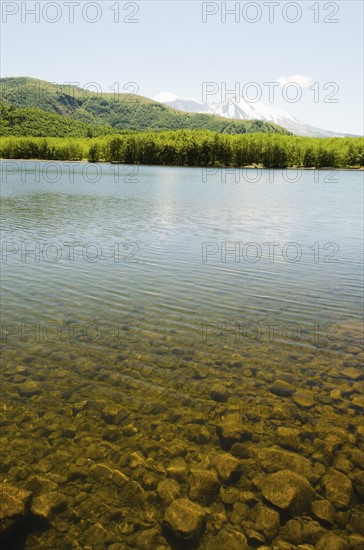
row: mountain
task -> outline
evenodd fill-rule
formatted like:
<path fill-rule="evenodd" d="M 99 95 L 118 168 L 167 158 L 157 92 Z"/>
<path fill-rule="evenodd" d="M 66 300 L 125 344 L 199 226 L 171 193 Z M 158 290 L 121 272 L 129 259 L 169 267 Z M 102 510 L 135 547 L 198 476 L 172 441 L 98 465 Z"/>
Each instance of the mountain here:
<path fill-rule="evenodd" d="M 46 115 L 42 115 L 48 136 L 62 137 L 64 135 L 77 137 L 85 134 L 98 135 L 95 126 L 103 126 L 102 134 L 120 131 L 206 130 L 229 134 L 261 133 L 290 134 L 290 132 L 274 123 L 261 120 L 234 120 L 212 113 L 186 113 L 139 95 L 127 94 L 99 93 L 67 85 L 61 85 L 26 77 L 10 77 L 0 79 L 0 100 L 5 108 L 13 107 L 19 110 L 28 109 L 39 109 L 46 113 L 73 120 L 91 126 L 87 128 L 74 126 L 65 128 L 58 118 L 54 125 L 49 117 L 45 120 Z M 36 119 L 36 113 L 28 111 L 24 113 L 7 113 L 8 119 L 2 124 L 4 135 L 19 135 L 24 128 L 28 133 L 22 135 L 44 136 L 44 128 Z"/>
<path fill-rule="evenodd" d="M 190 100 L 176 98 L 178 99 L 164 103 L 168 106 L 183 112 L 212 114 L 229 119 L 236 120 L 259 120 L 270 123 L 276 124 L 285 128 L 294 134 L 302 136 L 319 137 L 344 137 L 346 134 L 337 133 L 320 129 L 302 122 L 297 119 L 287 112 L 268 106 L 261 102 L 251 103 L 242 98 L 237 102 L 231 99 L 223 103 L 200 103 Z"/>

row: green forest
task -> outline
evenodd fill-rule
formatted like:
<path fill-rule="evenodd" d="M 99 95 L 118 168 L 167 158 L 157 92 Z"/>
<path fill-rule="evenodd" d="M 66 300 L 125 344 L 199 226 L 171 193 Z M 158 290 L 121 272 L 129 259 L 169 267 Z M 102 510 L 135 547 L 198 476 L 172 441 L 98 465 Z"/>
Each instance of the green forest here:
<path fill-rule="evenodd" d="M 57 114 L 44 111 L 38 108 L 16 108 L 10 105 L 0 104 L 0 136 L 45 137 L 96 137 L 118 133 L 118 130 L 108 126 L 87 123 Z"/>
<path fill-rule="evenodd" d="M 262 133 L 238 135 L 219 134 L 205 130 L 186 130 L 180 131 L 128 133 L 90 138 L 59 138 L 3 137 L 0 141 L 0 154 L 2 158 L 13 159 L 74 160 L 87 160 L 91 162 L 111 162 L 131 164 L 152 164 L 156 165 L 237 167 L 252 166 L 260 166 L 270 168 L 296 167 L 300 168 L 359 168 L 364 166 L 364 138 L 313 138 Z"/>

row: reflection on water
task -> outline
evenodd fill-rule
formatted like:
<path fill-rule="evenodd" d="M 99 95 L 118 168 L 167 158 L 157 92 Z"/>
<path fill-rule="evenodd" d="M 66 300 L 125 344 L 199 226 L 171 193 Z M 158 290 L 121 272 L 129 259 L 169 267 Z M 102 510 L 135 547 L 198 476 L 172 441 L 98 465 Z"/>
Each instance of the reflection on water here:
<path fill-rule="evenodd" d="M 181 497 L 191 496 L 191 467 L 215 472 L 218 453 L 229 452 L 239 459 L 245 469 L 233 489 L 256 493 L 247 517 L 224 496 L 225 484 L 219 473 L 220 492 L 206 505 L 212 521 L 226 517 L 220 529 L 212 530 L 211 521 L 195 543 L 202 548 L 224 547 L 231 533 L 256 546 L 249 538 L 262 497 L 253 477 L 277 470 L 277 456 L 274 467 L 256 456 L 274 446 L 311 461 L 318 473 L 308 478 L 319 494 L 324 471 L 332 466 L 349 477 L 355 486 L 361 429 L 363 336 L 362 313 L 362 173 L 342 171 L 336 174 L 337 182 L 328 181 L 328 173 L 300 172 L 294 183 L 279 171 L 245 171 L 246 177 L 221 170 L 205 171 L 193 168 L 139 167 L 132 178 L 116 178 L 109 165 L 101 166 L 102 176 L 92 183 L 78 167 L 71 178 L 66 163 L 59 163 L 63 171 L 55 182 L 44 169 L 45 163 L 15 163 L 15 174 L 5 160 L 2 164 L 2 293 L 2 426 L 4 434 L 2 480 L 30 489 L 50 524 L 44 532 L 30 528 L 25 548 L 170 548 L 178 545 L 162 520 L 169 503 L 159 483 L 166 479 L 174 479 Z M 360 531 L 355 518 L 362 513 L 355 488 L 354 515 L 334 522 L 343 536 Z M 283 524 L 278 532 L 261 534 L 267 545 L 286 537 Z M 330 452 L 328 441 L 334 436 L 339 439 Z M 339 467 L 344 458 L 353 466 Z"/>

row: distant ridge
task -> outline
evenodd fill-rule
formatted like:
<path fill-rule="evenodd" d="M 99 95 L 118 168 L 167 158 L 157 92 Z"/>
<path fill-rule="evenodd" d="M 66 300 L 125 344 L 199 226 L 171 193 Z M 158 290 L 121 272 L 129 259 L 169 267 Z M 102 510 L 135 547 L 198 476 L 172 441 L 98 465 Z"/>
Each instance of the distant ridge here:
<path fill-rule="evenodd" d="M 214 114 L 186 113 L 139 95 L 129 94 L 98 93 L 67 85 L 56 84 L 29 77 L 9 77 L 0 79 L 0 98 L 5 110 L 11 106 L 19 110 L 26 109 L 37 109 L 88 125 L 105 127 L 102 133 L 121 131 L 154 131 L 177 130 L 208 130 L 220 133 L 234 134 L 257 133 L 257 132 L 290 135 L 289 131 L 274 123 L 257 120 L 233 120 Z M 36 120 L 36 113 L 23 113 L 22 130 L 9 120 L 5 127 L 5 135 L 11 135 L 12 130 L 18 136 L 25 128 L 31 136 L 43 135 L 42 130 Z M 84 135 L 85 128 L 75 127 L 66 135 L 73 135 L 72 130 L 78 135 Z M 43 114 L 43 122 L 49 128 L 48 132 L 52 132 L 52 123 L 45 121 Z M 15 121 L 22 117 L 19 112 L 11 119 Z M 60 129 L 62 125 L 58 119 L 56 125 Z M 33 122 L 23 119 L 29 117 Z M 97 132 L 93 127 L 91 134 Z M 7 115 L 12 115 L 7 110 Z M 58 134 L 46 134 L 50 136 Z"/>
<path fill-rule="evenodd" d="M 312 137 L 360 137 L 349 134 L 344 134 L 321 129 L 302 122 L 297 119 L 287 112 L 269 106 L 259 101 L 255 103 L 250 102 L 242 98 L 238 102 L 232 99 L 222 103 L 201 103 L 190 100 L 181 99 L 177 98 L 172 101 L 165 102 L 165 104 L 183 112 L 212 114 L 224 117 L 231 120 L 259 120 L 279 125 L 296 135 Z"/>

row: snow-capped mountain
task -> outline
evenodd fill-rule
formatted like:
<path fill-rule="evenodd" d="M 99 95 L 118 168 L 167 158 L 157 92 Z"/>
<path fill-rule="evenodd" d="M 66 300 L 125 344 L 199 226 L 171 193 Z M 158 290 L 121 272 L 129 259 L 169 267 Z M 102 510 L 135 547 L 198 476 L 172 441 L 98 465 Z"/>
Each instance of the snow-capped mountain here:
<path fill-rule="evenodd" d="M 231 119 L 244 120 L 260 120 L 277 124 L 287 129 L 296 135 L 318 137 L 343 137 L 345 134 L 336 133 L 318 128 L 304 123 L 295 118 L 288 112 L 271 107 L 261 102 L 252 103 L 247 101 L 241 97 L 239 103 L 232 99 L 222 103 L 199 103 L 192 100 L 176 98 L 172 101 L 162 101 L 167 105 L 173 108 L 184 112 L 203 113 L 216 115 Z"/>

